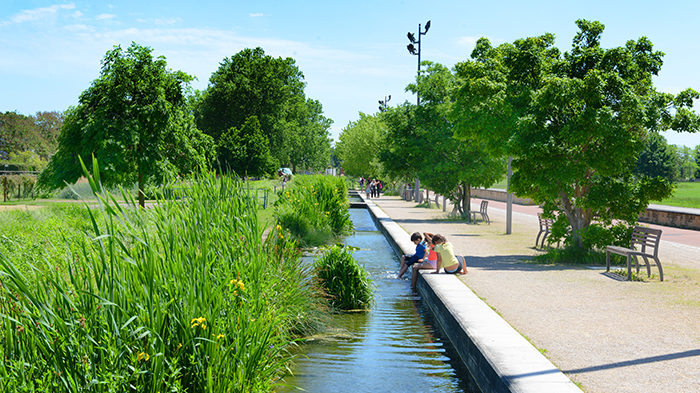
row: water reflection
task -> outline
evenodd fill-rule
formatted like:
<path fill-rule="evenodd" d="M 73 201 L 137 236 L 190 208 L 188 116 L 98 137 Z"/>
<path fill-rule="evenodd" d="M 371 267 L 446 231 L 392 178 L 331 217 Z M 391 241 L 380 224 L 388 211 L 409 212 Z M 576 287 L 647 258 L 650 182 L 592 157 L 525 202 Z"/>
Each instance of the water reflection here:
<path fill-rule="evenodd" d="M 398 261 L 391 247 L 384 237 L 376 228 L 368 212 L 364 209 L 351 209 L 351 214 L 356 230 L 355 235 L 346 238 L 343 243 L 361 248 L 353 255 L 369 271 L 376 285 L 376 303 L 370 312 L 341 315 L 334 318 L 339 334 L 302 344 L 301 349 L 303 355 L 297 359 L 294 369 L 295 375 L 285 378 L 286 383 L 310 392 L 474 392 L 473 383 L 468 380 L 468 373 L 454 353 L 448 341 L 432 328 L 430 311 L 421 304 L 418 296 L 411 293 L 408 280 L 397 280 Z M 277 392 L 290 392 L 296 390 L 290 387 L 282 387 Z"/>

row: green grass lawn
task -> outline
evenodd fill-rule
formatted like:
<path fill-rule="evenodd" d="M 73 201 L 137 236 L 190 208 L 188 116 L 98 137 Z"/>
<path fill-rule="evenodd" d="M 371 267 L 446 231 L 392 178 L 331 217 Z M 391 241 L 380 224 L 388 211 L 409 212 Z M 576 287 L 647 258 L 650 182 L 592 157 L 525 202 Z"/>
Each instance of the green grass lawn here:
<path fill-rule="evenodd" d="M 660 202 L 654 202 L 664 205 L 692 208 L 700 208 L 700 182 L 680 182 L 676 184 L 676 190 L 673 196 Z"/>
<path fill-rule="evenodd" d="M 652 201 L 652 203 L 657 204 L 682 207 L 691 208 L 700 208 L 700 182 L 678 182 L 676 185 L 676 190 L 671 198 L 665 199 L 662 201 Z M 507 180 L 505 178 L 488 188 L 499 189 L 507 189 Z"/>

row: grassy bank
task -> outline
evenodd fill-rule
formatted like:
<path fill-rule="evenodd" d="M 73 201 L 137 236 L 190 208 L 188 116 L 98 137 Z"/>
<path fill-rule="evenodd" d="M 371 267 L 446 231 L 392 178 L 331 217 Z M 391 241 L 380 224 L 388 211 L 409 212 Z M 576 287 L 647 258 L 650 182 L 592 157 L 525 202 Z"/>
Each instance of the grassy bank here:
<path fill-rule="evenodd" d="M 298 336 L 314 330 L 323 306 L 316 293 L 310 268 L 301 264 L 296 243 L 275 227 L 264 242 L 257 209 L 241 181 L 205 175 L 185 188 L 186 199 L 160 200 L 151 208 L 140 212 L 132 201 L 125 207 L 103 193 L 99 208 L 60 212 L 76 217 L 63 237 L 53 234 L 31 246 L 38 252 L 24 254 L 19 247 L 2 252 L 0 277 L 3 341 L 0 351 L 0 387 L 1 391 L 208 392 L 270 391 L 290 360 L 287 350 Z M 33 232 L 37 240 L 44 236 L 40 229 L 28 227 L 15 231 L 27 235 L 13 240 L 14 244 L 25 243 Z M 59 227 L 48 219 L 48 227 Z"/>

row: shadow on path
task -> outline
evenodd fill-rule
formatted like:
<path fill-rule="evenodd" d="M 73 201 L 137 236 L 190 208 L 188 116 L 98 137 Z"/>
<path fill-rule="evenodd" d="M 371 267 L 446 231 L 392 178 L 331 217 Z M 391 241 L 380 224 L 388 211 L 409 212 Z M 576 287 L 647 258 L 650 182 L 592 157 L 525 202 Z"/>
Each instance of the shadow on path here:
<path fill-rule="evenodd" d="M 565 373 L 582 373 L 606 370 L 611 369 L 637 365 L 659 362 L 692 357 L 696 357 L 700 356 L 700 349 L 692 350 L 669 354 L 661 355 L 638 359 L 596 366 L 567 370 L 561 370 Z"/>

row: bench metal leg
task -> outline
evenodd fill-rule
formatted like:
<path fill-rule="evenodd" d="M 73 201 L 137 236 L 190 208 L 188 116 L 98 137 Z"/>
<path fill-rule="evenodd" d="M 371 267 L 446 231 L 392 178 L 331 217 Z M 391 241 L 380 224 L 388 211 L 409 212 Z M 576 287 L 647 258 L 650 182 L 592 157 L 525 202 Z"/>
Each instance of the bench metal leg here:
<path fill-rule="evenodd" d="M 658 257 L 653 258 L 655 259 L 656 264 L 659 271 L 660 277 L 660 281 L 662 281 L 664 280 L 663 275 L 663 270 L 659 260 Z"/>
<path fill-rule="evenodd" d="M 542 239 L 541 248 L 544 248 L 546 239 L 550 233 L 551 232 L 547 229 L 544 234 L 544 235 Z"/>
<path fill-rule="evenodd" d="M 628 273 L 627 278 L 628 281 L 631 281 L 631 262 L 632 256 L 628 254 L 627 257 L 627 269 Z M 636 262 L 636 259 L 635 260 Z"/>

